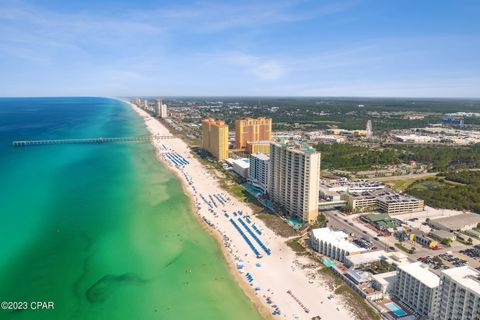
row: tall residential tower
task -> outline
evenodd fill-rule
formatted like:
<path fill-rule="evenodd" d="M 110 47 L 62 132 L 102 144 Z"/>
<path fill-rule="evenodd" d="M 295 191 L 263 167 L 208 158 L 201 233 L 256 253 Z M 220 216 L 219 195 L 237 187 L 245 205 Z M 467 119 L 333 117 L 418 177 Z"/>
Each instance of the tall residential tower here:
<path fill-rule="evenodd" d="M 158 117 L 162 118 L 166 118 L 168 117 L 167 106 L 166 104 L 163 104 L 161 99 L 158 99 L 155 108 L 155 115 Z"/>
<path fill-rule="evenodd" d="M 272 118 L 267 118 L 261 117 L 256 119 L 252 118 L 243 118 L 235 121 L 236 137 L 236 149 L 245 149 L 247 146 L 247 142 L 266 141 L 270 141 L 272 138 Z"/>
<path fill-rule="evenodd" d="M 210 152 L 218 161 L 222 161 L 228 158 L 228 125 L 220 120 L 216 121 L 212 118 L 202 120 L 202 148 Z"/>
<path fill-rule="evenodd" d="M 268 189 L 269 195 L 273 202 L 279 205 L 285 209 L 287 213 L 304 222 L 312 223 L 316 221 L 318 214 L 320 168 L 321 156 L 315 149 L 303 143 L 298 142 L 294 143 L 290 143 L 283 141 L 278 143 L 271 143 L 269 174 L 270 176 Z"/>

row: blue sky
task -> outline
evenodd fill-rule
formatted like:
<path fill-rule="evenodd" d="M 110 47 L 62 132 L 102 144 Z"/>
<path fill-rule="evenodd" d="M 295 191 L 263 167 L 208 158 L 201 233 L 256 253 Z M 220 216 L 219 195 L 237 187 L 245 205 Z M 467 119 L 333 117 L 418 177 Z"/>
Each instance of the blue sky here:
<path fill-rule="evenodd" d="M 421 97 L 480 97 L 480 1 L 409 0 L 395 1 L 391 0 L 239 1 L 137 1 L 113 0 L 54 1 L 42 0 L 30 1 L 0 0 L 0 96 L 113 95 L 117 96 L 138 95 L 252 95 L 321 96 L 398 96 Z"/>

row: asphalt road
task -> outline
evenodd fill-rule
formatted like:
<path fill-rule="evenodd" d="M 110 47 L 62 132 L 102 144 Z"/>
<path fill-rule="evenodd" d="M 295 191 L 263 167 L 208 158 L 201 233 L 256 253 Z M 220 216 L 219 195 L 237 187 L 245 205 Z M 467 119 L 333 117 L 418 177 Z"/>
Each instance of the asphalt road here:
<path fill-rule="evenodd" d="M 344 221 L 345 217 L 335 210 L 330 210 L 322 212 L 327 216 L 328 222 L 328 226 L 336 230 L 341 230 L 348 233 L 353 233 L 355 238 L 362 238 L 365 234 L 362 229 L 358 228 L 354 222 L 351 226 L 348 221 L 346 222 Z M 375 250 L 384 250 L 389 251 L 388 249 L 389 245 L 377 240 L 374 240 L 372 236 L 368 235 L 371 241 L 373 242 L 373 246 L 375 246 L 378 248 Z"/>

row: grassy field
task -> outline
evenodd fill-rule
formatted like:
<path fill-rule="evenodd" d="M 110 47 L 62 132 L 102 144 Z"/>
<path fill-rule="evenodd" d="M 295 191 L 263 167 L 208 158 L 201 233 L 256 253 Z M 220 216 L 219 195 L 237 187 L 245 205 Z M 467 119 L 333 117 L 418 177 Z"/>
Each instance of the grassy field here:
<path fill-rule="evenodd" d="M 286 243 L 292 250 L 301 255 L 306 254 L 306 250 L 304 246 L 300 243 L 301 239 L 301 237 L 297 237 L 286 241 Z"/>
<path fill-rule="evenodd" d="M 393 189 L 401 191 L 404 191 L 414 183 L 425 178 L 421 177 L 419 178 L 410 178 L 402 179 L 388 180 L 382 181 L 386 184 L 392 187 Z"/>
<path fill-rule="evenodd" d="M 268 228 L 272 230 L 277 234 L 283 237 L 287 238 L 295 236 L 298 236 L 298 233 L 289 225 L 278 216 L 272 213 L 268 213 L 264 212 L 266 213 L 260 213 L 255 216 L 260 219 L 266 224 Z"/>

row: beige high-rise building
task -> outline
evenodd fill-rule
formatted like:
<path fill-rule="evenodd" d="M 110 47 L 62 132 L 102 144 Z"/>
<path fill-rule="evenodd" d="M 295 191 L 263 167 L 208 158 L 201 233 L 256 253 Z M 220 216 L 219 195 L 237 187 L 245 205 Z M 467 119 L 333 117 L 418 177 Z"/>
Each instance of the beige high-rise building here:
<path fill-rule="evenodd" d="M 216 121 L 212 118 L 202 120 L 202 148 L 210 152 L 218 161 L 222 161 L 228 158 L 228 125 L 220 120 Z"/>
<path fill-rule="evenodd" d="M 166 104 L 163 104 L 161 99 L 158 99 L 155 108 L 155 115 L 158 117 L 162 118 L 166 118 L 168 117 L 167 106 Z"/>
<path fill-rule="evenodd" d="M 282 207 L 291 215 L 295 218 L 304 222 L 313 223 L 317 220 L 318 215 L 319 195 L 319 186 L 321 155 L 313 148 L 303 143 L 297 142 L 293 143 L 283 142 L 271 143 L 270 154 L 269 174 L 270 176 L 268 189 L 271 200 Z"/>
<path fill-rule="evenodd" d="M 236 149 L 243 149 L 247 147 L 247 142 L 266 141 L 272 140 L 272 118 L 267 118 L 261 117 L 256 119 L 252 118 L 243 118 L 235 121 L 236 135 Z"/>

